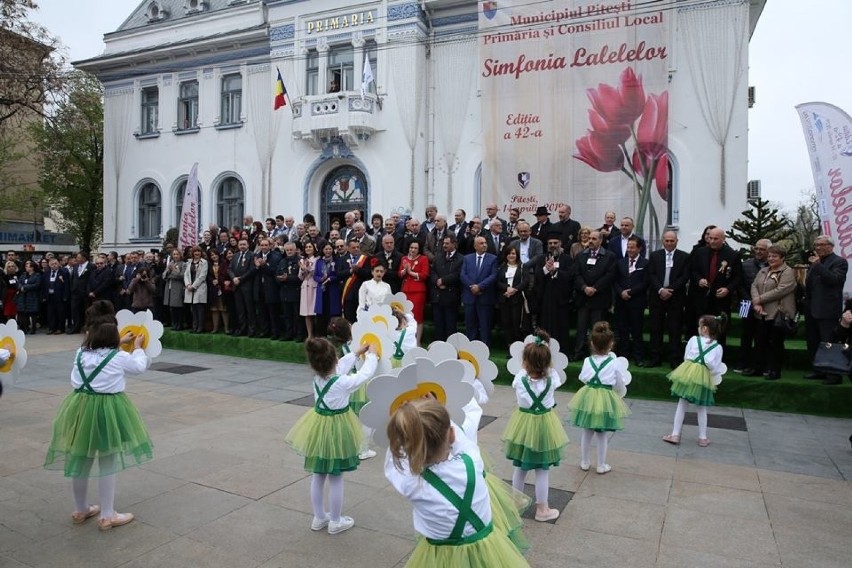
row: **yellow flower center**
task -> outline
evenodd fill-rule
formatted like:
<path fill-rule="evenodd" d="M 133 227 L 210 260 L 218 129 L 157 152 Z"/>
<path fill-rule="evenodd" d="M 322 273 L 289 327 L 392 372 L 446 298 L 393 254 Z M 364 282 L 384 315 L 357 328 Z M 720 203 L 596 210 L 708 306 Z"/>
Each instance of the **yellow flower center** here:
<path fill-rule="evenodd" d="M 0 349 L 5 349 L 9 351 L 12 355 L 0 368 L 0 373 L 6 373 L 10 371 L 14 362 L 15 357 L 17 353 L 17 347 L 13 339 L 7 336 L 0 340 Z"/>
<path fill-rule="evenodd" d="M 120 330 L 119 337 L 124 337 L 128 332 L 133 334 L 134 340 L 128 343 L 123 344 L 119 347 L 130 354 L 134 348 L 135 338 L 141 335 L 143 337 L 142 348 L 146 350 L 149 342 L 149 332 L 144 326 L 131 324 L 125 326 Z"/>
<path fill-rule="evenodd" d="M 375 345 L 377 349 L 377 357 L 381 360 L 382 354 L 382 343 L 380 338 L 376 334 L 370 333 L 366 333 L 361 337 L 360 346 L 369 345 Z M 363 358 L 366 354 L 362 356 Z"/>
<path fill-rule="evenodd" d="M 442 405 L 446 405 L 447 397 L 443 386 L 435 382 L 423 382 L 417 384 L 416 388 L 405 392 L 397 396 L 391 404 L 389 410 L 389 414 L 393 414 L 397 409 L 407 402 L 424 398 L 431 395 Z"/>
<path fill-rule="evenodd" d="M 464 360 L 469 361 L 473 365 L 475 372 L 475 377 L 479 377 L 480 373 L 480 368 L 477 359 L 470 352 L 464 351 L 458 351 L 458 360 Z"/>

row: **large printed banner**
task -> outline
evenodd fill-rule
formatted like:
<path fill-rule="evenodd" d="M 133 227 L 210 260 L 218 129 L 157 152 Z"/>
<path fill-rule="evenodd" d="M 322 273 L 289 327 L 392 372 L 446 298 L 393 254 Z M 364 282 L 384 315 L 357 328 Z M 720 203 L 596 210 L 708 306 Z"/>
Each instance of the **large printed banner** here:
<path fill-rule="evenodd" d="M 852 117 L 836 106 L 822 102 L 812 102 L 796 106 L 803 128 L 812 168 L 823 234 L 831 237 L 835 244 L 834 252 L 848 260 L 852 260 Z M 847 277 L 845 289 L 847 293 L 852 292 L 852 279 Z"/>
<path fill-rule="evenodd" d="M 501 0 L 480 2 L 479 26 L 481 103 L 485 148 L 482 171 L 482 202 L 496 202 L 504 212 L 513 206 L 522 209 L 522 217 L 532 221 L 535 208 L 545 205 L 552 213 L 560 204 L 572 205 L 573 217 L 596 227 L 608 210 L 614 210 L 618 216 L 634 216 L 638 234 L 658 236 L 666 221 L 666 200 L 669 194 L 668 135 L 668 84 L 671 2 L 659 0 L 594 2 L 570 0 Z"/>

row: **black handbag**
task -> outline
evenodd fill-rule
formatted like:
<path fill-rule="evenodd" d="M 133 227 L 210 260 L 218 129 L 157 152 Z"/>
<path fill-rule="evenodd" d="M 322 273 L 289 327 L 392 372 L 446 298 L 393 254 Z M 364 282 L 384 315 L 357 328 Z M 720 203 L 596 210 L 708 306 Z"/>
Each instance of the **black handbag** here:
<path fill-rule="evenodd" d="M 798 316 L 792 317 L 788 316 L 782 312 L 778 311 L 774 319 L 774 325 L 775 329 L 782 333 L 786 338 L 790 338 L 796 335 L 798 328 Z"/>
<path fill-rule="evenodd" d="M 843 375 L 852 372 L 852 352 L 847 344 L 822 342 L 819 345 L 814 358 L 813 367 L 816 372 L 826 374 L 839 374 Z"/>

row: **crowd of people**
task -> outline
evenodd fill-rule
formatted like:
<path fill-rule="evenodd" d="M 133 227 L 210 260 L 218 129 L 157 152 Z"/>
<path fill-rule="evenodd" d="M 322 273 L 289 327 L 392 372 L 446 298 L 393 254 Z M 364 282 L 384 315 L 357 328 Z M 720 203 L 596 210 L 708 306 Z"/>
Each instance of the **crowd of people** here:
<path fill-rule="evenodd" d="M 575 361 L 587 355 L 589 330 L 596 321 L 612 320 L 616 335 L 616 352 L 638 366 L 678 365 L 693 323 L 700 314 L 727 315 L 739 306 L 745 320 L 735 372 L 771 380 L 780 378 L 789 327 L 781 324 L 804 314 L 809 356 L 813 357 L 819 343 L 843 334 L 850 324 L 838 325 L 852 305 L 842 306 L 847 261 L 833 253 L 833 240 L 822 235 L 803 260 L 808 264 L 806 279 L 798 278 L 783 247 L 762 239 L 752 245 L 753 256 L 745 260 L 725 242 L 725 230 L 710 224 L 689 252 L 679 249 L 675 231 L 664 232 L 659 250 L 648 251 L 645 240 L 634 232 L 634 219 L 608 211 L 598 228 L 571 219 L 571 206 L 561 205 L 553 222 L 546 206 L 535 209 L 535 223 L 523 219 L 518 209 L 508 209 L 507 220 L 499 217 L 497 204 L 488 204 L 484 215 L 469 217 L 463 209 L 455 210 L 451 221 L 433 206 L 426 207 L 424 218 L 372 215 L 367 223 L 359 211 L 349 211 L 323 231 L 310 213 L 298 224 L 292 216 L 279 215 L 261 222 L 247 215 L 242 226 L 223 228 L 213 225 L 203 232 L 197 245 L 182 251 L 169 243 L 160 251 L 67 256 L 48 254 L 38 262 L 20 262 L 14 252 L 7 253 L 0 290 L 4 318 L 16 317 L 25 332 L 78 333 L 83 328 L 85 308 L 96 300 L 110 300 L 116 309 L 153 310 L 155 317 L 176 331 L 233 334 L 294 342 L 325 335 L 330 319 L 341 316 L 354 323 L 359 309 L 367 309 L 376 294 L 404 292 L 413 305 L 419 343 L 424 319 L 433 319 L 433 340 L 444 340 L 457 330 L 492 345 L 492 333 L 507 347 L 535 329 L 546 330 Z M 810 373 L 808 377 L 836 385 L 841 377 Z M 720 330 L 719 344 L 726 345 L 725 329 Z M 643 332 L 650 332 L 650 343 L 644 343 Z"/>

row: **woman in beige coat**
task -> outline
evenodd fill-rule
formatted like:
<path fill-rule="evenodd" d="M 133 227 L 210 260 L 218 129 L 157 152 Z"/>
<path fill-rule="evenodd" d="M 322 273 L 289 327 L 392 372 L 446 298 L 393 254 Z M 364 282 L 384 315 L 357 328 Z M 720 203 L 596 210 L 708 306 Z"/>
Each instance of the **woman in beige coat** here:
<path fill-rule="evenodd" d="M 205 330 L 207 294 L 207 281 L 208 263 L 203 257 L 203 252 L 199 246 L 191 248 L 191 260 L 186 263 L 184 278 L 185 289 L 184 296 L 184 302 L 191 305 L 192 319 L 192 329 L 189 333 L 203 333 Z"/>
<path fill-rule="evenodd" d="M 780 371 L 784 353 L 784 331 L 775 326 L 775 318 L 785 316 L 796 317 L 796 304 L 795 300 L 796 284 L 794 270 L 785 263 L 786 249 L 776 244 L 768 248 L 768 266 L 760 270 L 756 276 L 751 288 L 752 305 L 757 319 L 755 356 L 756 354 L 755 372 L 749 376 L 760 376 L 764 370 L 768 372 L 766 380 L 776 380 L 780 378 Z"/>

